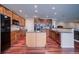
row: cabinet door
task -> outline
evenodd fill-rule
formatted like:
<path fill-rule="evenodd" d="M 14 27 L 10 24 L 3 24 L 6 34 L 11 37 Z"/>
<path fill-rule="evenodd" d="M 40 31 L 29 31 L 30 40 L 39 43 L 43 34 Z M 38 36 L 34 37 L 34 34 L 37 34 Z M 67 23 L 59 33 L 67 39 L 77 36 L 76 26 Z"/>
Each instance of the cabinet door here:
<path fill-rule="evenodd" d="M 20 24 L 21 26 L 25 26 L 25 20 L 21 17 L 19 18 Z"/>
<path fill-rule="evenodd" d="M 4 9 L 1 5 L 0 7 L 0 13 L 3 14 L 4 10 Z"/>
<path fill-rule="evenodd" d="M 22 18 L 20 17 L 19 16 L 19 20 L 21 27 L 22 25 L 22 20 L 21 22 Z"/>
<path fill-rule="evenodd" d="M 36 38 L 35 33 L 26 33 L 26 46 L 29 47 L 35 47 L 36 43 L 35 40 L 36 42 L 35 38 L 36 40 L 35 36 Z"/>
<path fill-rule="evenodd" d="M 15 32 L 11 32 L 11 45 L 12 45 L 18 42 L 19 34 L 17 31 L 13 31 Z"/>
<path fill-rule="evenodd" d="M 9 10 L 5 8 L 4 9 L 4 14 L 12 18 L 12 12 Z"/>
<path fill-rule="evenodd" d="M 22 18 L 22 26 L 25 26 L 25 19 Z"/>
<path fill-rule="evenodd" d="M 19 16 L 13 13 L 13 19 L 14 19 L 19 21 Z"/>
<path fill-rule="evenodd" d="M 46 45 L 46 33 L 37 33 L 36 36 L 36 47 L 45 47 Z"/>
<path fill-rule="evenodd" d="M 15 32 L 11 32 L 11 45 L 13 45 L 15 40 Z"/>
<path fill-rule="evenodd" d="M 79 42 L 74 42 L 75 49 L 79 49 Z"/>

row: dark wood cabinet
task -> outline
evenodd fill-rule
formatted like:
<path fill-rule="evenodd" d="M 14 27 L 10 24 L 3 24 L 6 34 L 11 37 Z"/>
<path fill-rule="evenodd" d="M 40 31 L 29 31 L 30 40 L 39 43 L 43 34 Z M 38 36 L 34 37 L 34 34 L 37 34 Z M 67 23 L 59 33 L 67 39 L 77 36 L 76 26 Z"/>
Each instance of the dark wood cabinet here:
<path fill-rule="evenodd" d="M 74 42 L 75 48 L 75 49 L 79 49 L 79 42 Z"/>
<path fill-rule="evenodd" d="M 11 46 L 12 46 L 18 42 L 20 36 L 19 31 L 14 31 L 12 32 L 11 33 Z"/>
<path fill-rule="evenodd" d="M 5 17 L 7 16 L 10 17 L 10 20 L 9 20 L 10 22 L 9 23 L 7 22 L 6 25 L 10 24 L 10 27 L 14 19 L 19 22 L 20 26 L 23 26 L 24 27 L 25 26 L 25 19 L 17 14 L 17 13 L 14 12 L 14 11 L 12 11 L 4 6 L 2 5 L 0 5 L 0 14 L 7 15 Z M 9 44 L 10 44 L 12 45 L 15 44 L 16 42 L 18 42 L 19 39 L 21 38 L 21 36 L 24 36 L 25 34 L 24 32 L 21 31 L 13 31 L 9 33 L 10 36 L 11 37 L 7 38 L 8 36 L 5 34 L 9 32 L 6 32 L 2 34 L 3 35 L 4 34 L 4 36 L 6 36 L 6 38 L 5 37 L 2 37 L 6 39 L 5 41 L 8 42 L 6 40 L 10 38 L 11 41 L 10 42 Z M 0 21 L 1 21 L 1 16 L 0 16 Z M 5 28 L 8 26 L 5 26 Z M 0 22 L 1 24 L 2 22 Z M 4 25 L 3 23 L 2 25 Z M 8 44 L 7 42 L 6 44 Z M 4 31 L 4 30 L 1 30 Z M 6 47 L 3 47 L 6 48 Z M 6 29 L 6 30 L 8 30 Z M 2 38 L 1 39 L 2 40 Z M 11 29 L 11 28 L 10 28 Z M 5 46 L 5 45 L 4 45 Z M 2 48 L 1 49 L 2 49 Z"/>
<path fill-rule="evenodd" d="M 75 50 L 74 48 L 75 52 L 79 52 L 79 42 L 74 41 L 76 42 L 74 42 L 74 46 Z"/>
<path fill-rule="evenodd" d="M 4 15 L 6 15 L 10 17 L 11 19 L 12 17 L 12 12 L 8 9 L 4 8 Z"/>
<path fill-rule="evenodd" d="M 61 46 L 60 34 L 59 32 L 51 30 L 49 30 L 49 38 L 50 38 L 55 42 L 56 42 L 59 47 Z"/>
<path fill-rule="evenodd" d="M 0 4 L 0 13 L 3 14 L 4 10 L 4 9 Z"/>

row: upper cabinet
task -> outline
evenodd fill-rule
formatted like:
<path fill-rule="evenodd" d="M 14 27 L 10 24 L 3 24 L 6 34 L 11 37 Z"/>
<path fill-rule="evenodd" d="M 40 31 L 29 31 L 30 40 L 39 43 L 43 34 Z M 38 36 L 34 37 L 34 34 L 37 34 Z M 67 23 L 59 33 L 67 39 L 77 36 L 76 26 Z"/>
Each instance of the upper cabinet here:
<path fill-rule="evenodd" d="M 19 16 L 13 13 L 13 19 L 17 20 L 18 22 L 19 20 Z"/>
<path fill-rule="evenodd" d="M 18 21 L 20 26 L 25 26 L 25 22 L 24 18 L 21 17 L 15 14 L 13 14 L 13 19 L 14 19 Z"/>
<path fill-rule="evenodd" d="M 8 9 L 4 8 L 4 15 L 6 15 L 12 18 L 12 12 Z"/>
<path fill-rule="evenodd" d="M 12 19 L 10 20 L 15 20 L 19 22 L 19 25 L 24 27 L 25 25 L 25 19 L 17 14 L 13 11 L 12 11 L 5 7 L 1 5 L 0 6 L 0 13 L 8 16 Z M 12 24 L 12 21 L 11 22 Z"/>
<path fill-rule="evenodd" d="M 0 4 L 0 13 L 3 14 L 4 10 L 4 9 Z"/>
<path fill-rule="evenodd" d="M 21 26 L 25 26 L 25 18 L 24 20 L 21 16 L 20 20 L 20 24 Z"/>
<path fill-rule="evenodd" d="M 11 11 L 8 9 L 0 5 L 0 13 L 8 16 L 12 18 L 12 11 Z"/>
<path fill-rule="evenodd" d="M 46 19 L 36 18 L 38 19 L 34 19 L 34 23 L 43 24 L 52 24 L 52 19 Z"/>

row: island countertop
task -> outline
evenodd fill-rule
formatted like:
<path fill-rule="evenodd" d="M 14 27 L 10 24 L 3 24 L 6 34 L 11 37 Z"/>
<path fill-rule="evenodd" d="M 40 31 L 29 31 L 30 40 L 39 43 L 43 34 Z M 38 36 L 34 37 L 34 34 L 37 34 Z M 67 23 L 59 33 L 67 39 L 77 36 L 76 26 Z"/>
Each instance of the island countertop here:
<path fill-rule="evenodd" d="M 65 28 L 60 29 L 56 28 L 55 30 L 55 28 L 51 30 L 53 30 L 61 33 L 73 33 L 74 31 L 74 29 L 63 29 Z"/>

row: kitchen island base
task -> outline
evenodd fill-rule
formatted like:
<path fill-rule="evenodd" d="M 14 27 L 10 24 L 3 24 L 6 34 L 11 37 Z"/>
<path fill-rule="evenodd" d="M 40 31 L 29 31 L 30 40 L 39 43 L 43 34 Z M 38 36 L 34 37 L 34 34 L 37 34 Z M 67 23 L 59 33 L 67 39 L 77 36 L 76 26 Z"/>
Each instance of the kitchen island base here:
<path fill-rule="evenodd" d="M 46 32 L 27 32 L 26 35 L 26 46 L 29 47 L 36 47 L 34 48 L 39 47 L 40 48 L 41 47 L 45 47 L 46 45 Z"/>

